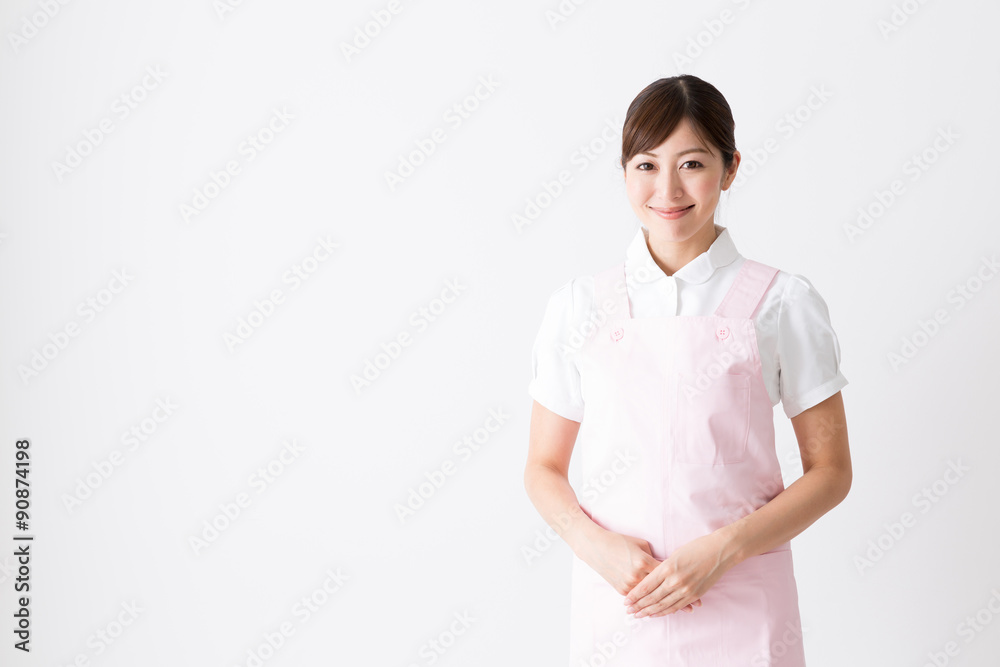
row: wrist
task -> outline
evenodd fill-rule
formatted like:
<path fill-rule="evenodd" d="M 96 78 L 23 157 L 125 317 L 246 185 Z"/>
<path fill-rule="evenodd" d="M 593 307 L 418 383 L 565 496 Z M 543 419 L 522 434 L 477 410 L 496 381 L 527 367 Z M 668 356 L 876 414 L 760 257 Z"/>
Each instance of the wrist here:
<path fill-rule="evenodd" d="M 738 522 L 736 522 L 722 527 L 713 533 L 716 539 L 718 547 L 719 560 L 728 567 L 732 567 L 742 562 L 746 557 L 744 535 Z"/>
<path fill-rule="evenodd" d="M 564 540 L 570 548 L 577 556 L 586 561 L 586 555 L 589 551 L 608 531 L 596 524 L 585 512 L 581 511 L 574 516 L 571 523 L 562 534 Z"/>

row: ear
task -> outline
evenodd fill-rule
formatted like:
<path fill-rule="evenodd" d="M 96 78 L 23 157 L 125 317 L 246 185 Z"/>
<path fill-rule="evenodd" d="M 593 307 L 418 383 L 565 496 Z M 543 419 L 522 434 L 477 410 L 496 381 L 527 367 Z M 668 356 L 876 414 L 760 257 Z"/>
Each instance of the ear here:
<path fill-rule="evenodd" d="M 727 191 L 734 181 L 741 161 L 741 155 L 738 151 L 734 151 L 733 161 L 729 169 L 724 174 L 722 184 L 722 189 Z"/>

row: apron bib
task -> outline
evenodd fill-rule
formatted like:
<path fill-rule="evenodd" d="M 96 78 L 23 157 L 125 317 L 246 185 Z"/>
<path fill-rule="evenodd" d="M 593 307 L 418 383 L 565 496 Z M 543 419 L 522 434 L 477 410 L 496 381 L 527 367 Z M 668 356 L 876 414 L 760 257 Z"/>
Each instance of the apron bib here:
<path fill-rule="evenodd" d="M 753 317 L 778 270 L 747 259 L 714 315 L 630 318 L 624 263 L 595 275 L 596 325 L 578 352 L 585 413 L 576 442 L 584 483 L 578 494 L 582 509 L 602 528 L 648 540 L 653 556 L 661 561 L 681 545 L 735 521 L 761 507 L 784 489 L 774 442 L 773 409 L 764 383 Z M 611 664 L 633 667 L 805 667 L 802 635 L 789 541 L 769 552 L 752 557 L 728 570 L 704 596 L 692 613 L 678 612 L 664 617 L 636 619 L 624 612 L 623 596 L 574 554 L 573 558 L 571 604 L 571 667 Z"/>

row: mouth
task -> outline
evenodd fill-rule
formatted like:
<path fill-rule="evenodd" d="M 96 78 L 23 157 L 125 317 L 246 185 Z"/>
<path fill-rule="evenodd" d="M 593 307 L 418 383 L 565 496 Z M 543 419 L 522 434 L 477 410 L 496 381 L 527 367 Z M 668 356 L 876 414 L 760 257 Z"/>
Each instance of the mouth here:
<path fill-rule="evenodd" d="M 685 216 L 689 211 L 693 209 L 695 205 L 693 204 L 685 207 L 680 207 L 662 208 L 650 207 L 660 218 L 667 220 L 678 220 Z"/>

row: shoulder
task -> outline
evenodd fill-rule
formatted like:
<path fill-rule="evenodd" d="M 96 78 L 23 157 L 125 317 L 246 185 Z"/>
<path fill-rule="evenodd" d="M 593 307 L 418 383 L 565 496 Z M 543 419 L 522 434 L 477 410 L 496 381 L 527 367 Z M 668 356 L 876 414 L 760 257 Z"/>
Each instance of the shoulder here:
<path fill-rule="evenodd" d="M 536 345 L 543 348 L 558 350 L 565 359 L 575 357 L 597 316 L 596 282 L 595 278 L 599 271 L 591 274 L 578 275 L 563 282 L 550 292 L 548 297 L 543 320 L 540 328 Z"/>
<path fill-rule="evenodd" d="M 776 297 L 782 301 L 791 299 L 803 292 L 816 289 L 805 276 L 787 271 L 769 264 L 741 256 L 730 266 L 730 273 L 734 275 L 744 270 L 752 270 L 758 274 L 762 272 L 773 271 L 774 275 L 767 289 L 768 295 Z"/>
<path fill-rule="evenodd" d="M 834 394 L 846 385 L 847 381 L 840 369 L 841 357 L 839 340 L 825 300 L 811 280 L 804 275 L 785 272 L 780 277 L 782 282 L 773 286 L 780 291 L 780 303 L 775 334 L 775 353 L 779 376 L 779 391 L 786 415 L 791 418 Z"/>
<path fill-rule="evenodd" d="M 549 293 L 546 309 L 546 319 L 570 324 L 586 319 L 594 306 L 595 294 L 595 278 L 593 274 L 575 276 L 562 283 Z"/>
<path fill-rule="evenodd" d="M 775 304 L 783 306 L 800 302 L 804 303 L 822 301 L 822 297 L 816 287 L 806 276 L 787 271 L 755 260 L 751 262 L 764 269 L 774 271 L 774 276 L 767 290 L 766 296 L 770 298 Z M 744 263 L 751 260 L 744 258 L 738 264 L 737 273 Z"/>
<path fill-rule="evenodd" d="M 835 335 L 827 302 L 815 285 L 809 278 L 801 274 L 779 271 L 772 286 L 773 297 L 770 317 L 775 326 L 780 346 L 787 346 L 799 340 L 814 340 L 822 337 Z"/>
<path fill-rule="evenodd" d="M 780 298 L 783 308 L 798 308 L 826 310 L 826 302 L 815 285 L 810 279 L 803 275 L 779 270 L 774 287 L 780 291 Z"/>
<path fill-rule="evenodd" d="M 804 322 L 829 319 L 829 314 L 826 302 L 812 281 L 803 275 L 764 265 L 776 272 L 764 296 L 756 317 L 758 326 L 775 334 L 782 328 L 786 328 L 790 322 Z"/>

